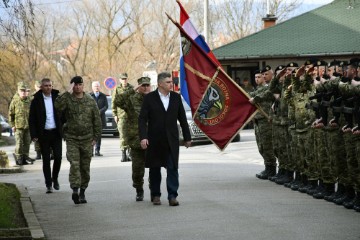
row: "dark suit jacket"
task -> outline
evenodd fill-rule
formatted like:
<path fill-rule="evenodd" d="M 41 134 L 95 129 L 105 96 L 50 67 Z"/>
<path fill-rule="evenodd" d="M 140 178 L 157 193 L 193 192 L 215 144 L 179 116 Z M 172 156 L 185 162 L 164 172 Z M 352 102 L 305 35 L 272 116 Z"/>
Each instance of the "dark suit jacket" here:
<path fill-rule="evenodd" d="M 171 154 L 176 168 L 178 168 L 179 152 L 179 131 L 177 125 L 177 121 L 179 121 L 185 141 L 190 141 L 191 137 L 185 111 L 182 102 L 181 97 L 178 93 L 170 92 L 170 98 L 168 110 L 166 112 L 157 90 L 145 95 L 139 117 L 139 128 L 140 140 L 144 139 L 148 139 L 149 143 L 146 153 L 145 167 L 165 167 L 169 154 Z"/>
<path fill-rule="evenodd" d="M 97 105 L 99 109 L 102 125 L 104 127 L 106 123 L 105 113 L 108 108 L 108 103 L 107 98 L 105 94 L 101 92 L 99 92 L 99 94 L 98 98 L 96 98 L 94 92 L 91 92 L 90 94 L 93 98 L 97 104 Z"/>
<path fill-rule="evenodd" d="M 45 127 L 46 119 L 46 112 L 43 94 L 41 90 L 37 92 L 36 92 L 30 106 L 29 121 L 29 127 L 31 138 L 31 139 L 35 138 L 42 139 Z M 59 135 L 59 137 L 62 137 L 62 122 L 55 108 L 53 107 L 55 123 L 57 132 Z M 53 89 L 51 93 L 52 96 L 53 106 L 55 101 L 58 96 L 59 92 L 58 90 Z"/>

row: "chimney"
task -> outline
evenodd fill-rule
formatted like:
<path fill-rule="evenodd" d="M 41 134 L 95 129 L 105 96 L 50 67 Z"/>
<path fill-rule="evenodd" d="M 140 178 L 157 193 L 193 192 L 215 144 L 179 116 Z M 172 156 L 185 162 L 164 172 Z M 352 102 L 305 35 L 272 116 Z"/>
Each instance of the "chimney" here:
<path fill-rule="evenodd" d="M 262 18 L 263 22 L 264 22 L 264 26 L 263 29 L 264 29 L 274 26 L 276 23 L 277 17 L 274 16 L 276 15 L 271 14 L 267 14 L 266 17 Z"/>

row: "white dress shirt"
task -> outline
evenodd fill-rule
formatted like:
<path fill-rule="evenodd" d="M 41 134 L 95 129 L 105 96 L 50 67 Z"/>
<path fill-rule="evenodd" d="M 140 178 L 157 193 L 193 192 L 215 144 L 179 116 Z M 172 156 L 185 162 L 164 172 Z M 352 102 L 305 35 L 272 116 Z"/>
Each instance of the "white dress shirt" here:
<path fill-rule="evenodd" d="M 167 111 L 169 105 L 170 95 L 170 91 L 167 95 L 163 95 L 160 91 L 158 91 L 160 98 L 166 111 Z"/>
<path fill-rule="evenodd" d="M 54 116 L 53 105 L 52 97 L 50 93 L 50 96 L 46 96 L 43 94 L 44 101 L 46 112 L 46 116 L 45 129 L 48 130 L 55 129 L 56 127 Z"/>

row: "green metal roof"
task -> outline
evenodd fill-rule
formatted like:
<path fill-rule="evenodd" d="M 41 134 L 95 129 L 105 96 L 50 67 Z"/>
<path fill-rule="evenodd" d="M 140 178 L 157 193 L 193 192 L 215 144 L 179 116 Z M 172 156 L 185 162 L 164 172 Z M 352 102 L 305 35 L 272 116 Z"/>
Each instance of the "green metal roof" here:
<path fill-rule="evenodd" d="M 213 50 L 214 53 L 219 60 L 230 59 L 246 59 L 269 58 L 277 58 L 318 55 L 325 56 L 347 55 L 360 54 L 360 0 L 354 0 L 350 1 L 352 7 L 349 7 L 349 0 L 335 0 L 331 3 L 293 18 L 269 28 L 263 30 Z"/>

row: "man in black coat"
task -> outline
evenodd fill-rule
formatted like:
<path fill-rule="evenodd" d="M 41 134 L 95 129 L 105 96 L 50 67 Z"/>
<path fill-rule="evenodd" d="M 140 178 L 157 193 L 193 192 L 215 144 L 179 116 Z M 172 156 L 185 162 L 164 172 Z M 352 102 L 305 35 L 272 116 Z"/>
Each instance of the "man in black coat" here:
<path fill-rule="evenodd" d="M 182 103 L 181 96 L 177 93 L 173 92 L 173 82 L 171 78 L 171 74 L 166 72 L 158 74 L 158 89 L 148 94 L 144 98 L 139 117 L 139 125 L 140 143 L 142 148 L 146 150 L 145 168 L 149 168 L 150 188 L 152 201 L 154 205 L 161 205 L 160 199 L 161 193 L 160 189 L 161 181 L 161 167 L 167 168 L 167 186 L 169 205 L 176 206 L 180 204 L 176 199 L 178 195 L 177 191 L 179 186 L 178 166 L 179 156 L 179 131 L 177 125 L 177 121 L 179 121 L 183 134 L 186 148 L 191 146 L 191 137 L 185 111 Z"/>
<path fill-rule="evenodd" d="M 62 123 L 54 107 L 55 99 L 58 97 L 59 91 L 52 88 L 52 83 L 50 79 L 44 78 L 41 82 L 41 89 L 35 94 L 30 106 L 29 121 L 30 134 L 32 141 L 39 142 L 42 156 L 43 158 L 43 171 L 45 179 L 46 189 L 47 187 L 46 193 L 52 193 L 52 184 L 55 190 L 59 190 L 60 186 L 58 181 L 58 177 L 61 165 L 62 155 Z M 51 148 L 53 152 L 54 161 L 52 174 L 51 171 L 51 167 L 50 158 Z"/>
<path fill-rule="evenodd" d="M 92 83 L 92 88 L 93 92 L 89 94 L 94 98 L 94 99 L 96 102 L 99 109 L 102 125 L 103 129 L 106 123 L 105 113 L 108 108 L 108 103 L 106 95 L 104 93 L 100 92 L 100 83 L 97 81 L 93 82 Z M 99 137 L 96 143 L 95 148 L 95 155 L 98 156 L 104 156 L 100 153 L 101 141 L 101 137 Z"/>

